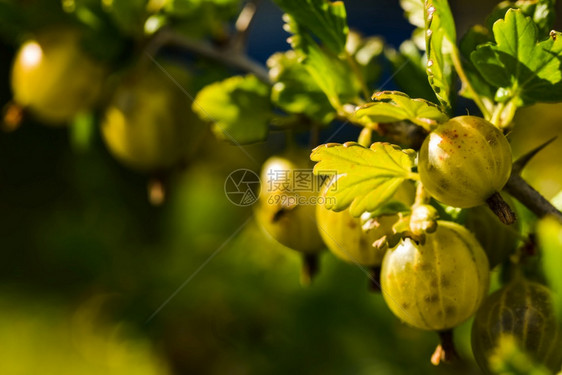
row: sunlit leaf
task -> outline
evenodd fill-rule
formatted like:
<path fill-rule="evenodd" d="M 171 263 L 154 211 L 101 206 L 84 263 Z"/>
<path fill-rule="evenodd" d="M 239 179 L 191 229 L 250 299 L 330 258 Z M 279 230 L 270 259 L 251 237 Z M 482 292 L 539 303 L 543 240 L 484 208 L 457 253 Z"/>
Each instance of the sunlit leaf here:
<path fill-rule="evenodd" d="M 350 207 L 350 211 L 353 216 L 359 216 L 366 211 L 374 211 L 386 203 L 394 194 L 400 185 L 407 179 L 415 179 L 417 175 L 411 171 L 414 166 L 415 152 L 411 150 L 402 150 L 396 146 L 386 143 L 374 143 L 370 148 L 366 148 L 356 143 L 350 143 L 342 144 L 332 144 L 322 145 L 314 149 L 311 155 L 311 160 L 318 162 L 314 168 L 314 173 L 321 174 L 328 171 L 337 173 L 337 180 L 327 192 L 326 196 L 335 197 L 335 203 L 327 204 L 327 208 L 340 211 Z"/>
<path fill-rule="evenodd" d="M 449 117 L 435 104 L 423 99 L 412 99 L 405 94 L 400 92 L 393 92 L 385 91 L 374 94 L 373 98 L 374 102 L 363 105 L 355 113 L 354 120 L 358 122 L 366 125 L 374 123 L 387 123 L 408 120 L 424 128 L 429 131 L 433 130 L 438 124 L 446 121 Z"/>
<path fill-rule="evenodd" d="M 193 110 L 204 120 L 213 124 L 213 132 L 220 138 L 235 143 L 243 144 L 256 142 L 266 139 L 269 121 L 271 117 L 270 92 L 270 87 L 260 81 L 254 75 L 232 77 L 221 82 L 217 82 L 207 86 L 198 93 L 192 106 Z"/>

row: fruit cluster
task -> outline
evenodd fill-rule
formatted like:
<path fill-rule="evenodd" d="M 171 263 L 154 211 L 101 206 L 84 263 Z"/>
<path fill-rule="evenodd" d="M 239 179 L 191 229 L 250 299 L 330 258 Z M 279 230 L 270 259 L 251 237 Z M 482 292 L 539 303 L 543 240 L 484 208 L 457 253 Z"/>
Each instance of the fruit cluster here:
<path fill-rule="evenodd" d="M 476 315 L 472 334 L 475 356 L 482 369 L 488 371 L 488 360 L 503 337 L 510 335 L 538 361 L 553 369 L 559 369 L 562 361 L 560 326 L 555 320 L 549 288 L 535 282 L 526 280 L 520 274 L 498 291 L 487 297 L 490 284 L 490 270 L 500 264 L 508 264 L 518 245 L 517 225 L 505 225 L 485 205 L 494 196 L 502 202 L 511 202 L 511 198 L 499 194 L 511 173 L 511 150 L 505 136 L 492 124 L 479 117 L 461 116 L 442 124 L 428 135 L 419 153 L 418 162 L 419 179 L 416 193 L 411 181 L 403 182 L 389 201 L 408 207 L 410 211 L 375 213 L 366 212 L 355 218 L 348 208 L 338 212 L 332 210 L 322 201 L 318 204 L 271 204 L 273 195 L 298 194 L 292 184 L 271 189 L 271 185 L 263 184 L 259 202 L 256 207 L 256 218 L 265 232 L 284 245 L 309 256 L 318 254 L 326 247 L 339 259 L 372 271 L 368 275 L 379 288 L 388 307 L 400 320 L 418 329 L 436 331 L 443 337 L 450 337 L 453 328 Z M 290 175 L 308 166 L 301 153 L 291 153 L 270 158 L 263 166 L 262 183 L 272 175 Z M 464 208 L 456 221 L 437 220 L 437 210 L 447 206 Z M 433 361 L 447 360 L 455 356 L 451 343 L 443 342 L 434 355 Z M 321 189 L 307 193 L 327 197 L 340 176 L 327 177 Z"/>

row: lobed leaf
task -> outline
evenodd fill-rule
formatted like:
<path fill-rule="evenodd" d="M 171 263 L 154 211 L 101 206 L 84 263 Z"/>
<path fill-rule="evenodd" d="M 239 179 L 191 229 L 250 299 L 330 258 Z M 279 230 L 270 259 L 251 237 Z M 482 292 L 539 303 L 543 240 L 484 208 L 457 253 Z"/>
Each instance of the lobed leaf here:
<path fill-rule="evenodd" d="M 538 30 L 531 18 L 525 17 L 520 10 L 511 9 L 506 12 L 505 19 L 497 21 L 493 28 L 495 43 L 489 43 L 479 47 L 470 55 L 474 64 L 486 81 L 498 89 L 495 100 L 506 101 L 514 100 L 518 106 L 528 105 L 537 102 L 553 102 L 562 101 L 562 38 L 559 33 L 553 32 L 547 40 L 538 43 Z"/>
<path fill-rule="evenodd" d="M 269 122 L 271 118 L 270 87 L 251 74 L 244 77 L 240 76 L 232 77 L 220 82 L 214 83 L 205 87 L 197 94 L 192 107 L 202 120 L 213 123 L 213 131 L 217 137 L 238 144 L 251 143 L 264 140 L 267 136 Z"/>
<path fill-rule="evenodd" d="M 267 64 L 270 70 L 270 78 L 274 83 L 272 88 L 271 97 L 273 103 L 280 108 L 289 113 L 294 114 L 303 114 L 321 123 L 330 123 L 336 115 L 327 97 L 311 75 L 308 72 L 305 66 L 299 62 L 298 55 L 293 51 L 275 53 L 268 59 Z"/>
<path fill-rule="evenodd" d="M 299 61 L 304 67 L 317 86 L 323 91 L 333 108 L 338 111 L 342 109 L 342 102 L 351 101 L 356 98 L 360 89 L 360 84 L 351 69 L 347 61 L 341 59 L 337 56 L 322 49 L 314 39 L 312 35 L 308 32 L 290 16 L 286 14 L 286 29 L 290 32 L 294 34 L 290 39 L 293 48 L 299 57 Z"/>
<path fill-rule="evenodd" d="M 446 121 L 448 117 L 437 105 L 429 101 L 422 99 L 413 99 L 400 92 L 384 91 L 374 94 L 373 98 L 374 102 L 363 105 L 354 113 L 354 120 L 359 123 L 366 125 L 374 123 L 387 123 L 408 120 L 417 125 L 422 127 L 428 131 L 432 131 L 438 124 Z"/>
<path fill-rule="evenodd" d="M 335 204 L 327 204 L 326 208 L 341 211 L 349 207 L 352 215 L 356 217 L 367 211 L 375 211 L 388 202 L 395 193 L 400 185 L 407 179 L 415 179 L 416 175 L 412 171 L 416 153 L 412 150 L 402 150 L 396 146 L 386 143 L 374 143 L 370 148 L 366 148 L 356 143 L 351 142 L 344 144 L 328 144 L 319 146 L 312 151 L 311 160 L 319 162 L 314 167 L 314 174 L 322 174 L 328 171 L 336 173 L 336 181 L 333 188 L 329 189 L 325 194 L 335 198 Z"/>
<path fill-rule="evenodd" d="M 333 2 L 325 0 L 274 0 L 283 10 L 293 18 L 296 23 L 306 29 L 302 31 L 310 33 L 316 37 L 337 56 L 344 51 L 348 33 L 349 32 L 345 7 L 342 1 Z"/>
<path fill-rule="evenodd" d="M 493 29 L 493 24 L 497 21 L 504 18 L 508 10 L 513 8 L 520 9 L 524 15 L 530 17 L 538 28 L 541 36 L 546 37 L 552 28 L 556 17 L 555 12 L 555 0 L 519 0 L 515 1 L 503 1 L 495 7 L 487 19 L 486 23 L 489 29 Z"/>

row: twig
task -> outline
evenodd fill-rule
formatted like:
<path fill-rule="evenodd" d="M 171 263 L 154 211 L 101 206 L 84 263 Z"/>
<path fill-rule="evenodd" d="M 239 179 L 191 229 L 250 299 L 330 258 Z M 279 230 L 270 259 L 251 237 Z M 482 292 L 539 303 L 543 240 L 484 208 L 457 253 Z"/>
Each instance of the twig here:
<path fill-rule="evenodd" d="M 551 203 L 532 187 L 517 173 L 513 172 L 504 189 L 540 218 L 551 215 L 562 222 L 562 212 L 555 208 Z"/>
<path fill-rule="evenodd" d="M 236 33 L 231 40 L 229 48 L 238 53 L 244 52 L 246 46 L 249 33 L 251 25 L 253 21 L 259 5 L 262 0 L 249 0 L 243 8 L 239 15 L 235 24 Z"/>
<path fill-rule="evenodd" d="M 177 47 L 193 53 L 197 55 L 218 61 L 230 67 L 254 74 L 257 78 L 266 83 L 270 83 L 269 75 L 267 69 L 262 65 L 241 53 L 236 53 L 230 49 L 220 49 L 208 43 L 201 41 L 192 39 L 183 35 L 175 33 L 169 29 L 162 29 L 154 36 L 152 40 L 145 49 L 146 55 L 154 57 L 162 47 L 168 45 Z"/>
<path fill-rule="evenodd" d="M 556 139 L 556 137 L 545 142 L 521 157 L 513 163 L 511 175 L 504 189 L 540 218 L 551 215 L 558 219 L 562 223 L 562 213 L 537 191 L 526 182 L 521 176 L 522 170 L 533 157 Z"/>

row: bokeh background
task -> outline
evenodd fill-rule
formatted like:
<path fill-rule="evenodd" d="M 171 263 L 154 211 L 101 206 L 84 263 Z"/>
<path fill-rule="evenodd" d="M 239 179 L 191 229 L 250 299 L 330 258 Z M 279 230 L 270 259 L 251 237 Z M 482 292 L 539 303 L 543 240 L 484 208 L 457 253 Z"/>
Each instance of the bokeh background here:
<path fill-rule="evenodd" d="M 252 218 L 252 209 L 233 206 L 224 194 L 224 181 L 230 172 L 241 167 L 259 171 L 261 160 L 283 147 L 282 136 L 272 135 L 267 143 L 246 147 L 258 164 L 237 148 L 215 140 L 209 133 L 195 159 L 171 181 L 166 203 L 156 208 L 147 201 L 146 176 L 129 171 L 112 159 L 96 131 L 86 141 L 68 128 L 45 127 L 28 119 L 13 133 L 0 132 L 0 252 L 0 374 L 400 374 L 479 373 L 471 359 L 468 334 L 470 321 L 457 329 L 457 344 L 466 361 L 461 367 L 433 367 L 428 359 L 439 341 L 434 333 L 415 330 L 400 323 L 387 309 L 380 295 L 368 293 L 366 275 L 357 267 L 339 262 L 327 252 L 321 259 L 321 273 L 310 287 L 304 288 L 299 283 L 300 256 L 274 243 L 258 229 Z M 396 48 L 414 29 L 405 19 L 397 0 L 345 0 L 350 26 L 367 35 L 379 35 Z M 249 38 L 249 55 L 263 63 L 274 52 L 288 49 L 280 10 L 269 0 L 262 2 Z M 458 1 L 451 2 L 460 31 L 481 20 L 495 6 L 495 1 Z M 0 105 L 11 100 L 9 81 L 11 63 L 19 41 L 5 37 L 0 43 Z M 348 126 L 333 139 L 340 142 L 356 139 L 359 130 Z M 516 154 L 536 145 L 542 139 L 517 143 Z M 547 195 L 562 188 L 551 181 L 542 188 Z M 339 124 L 321 132 L 320 141 L 329 138 Z M 542 174 L 538 163 L 529 173 Z M 467 104 L 459 103 L 459 113 L 465 113 Z M 389 77 L 390 70 L 386 67 L 381 83 Z M 396 89 L 391 81 L 380 89 Z M 177 53 L 177 61 L 190 58 Z M 554 145 L 548 150 L 558 150 L 562 145 Z"/>

